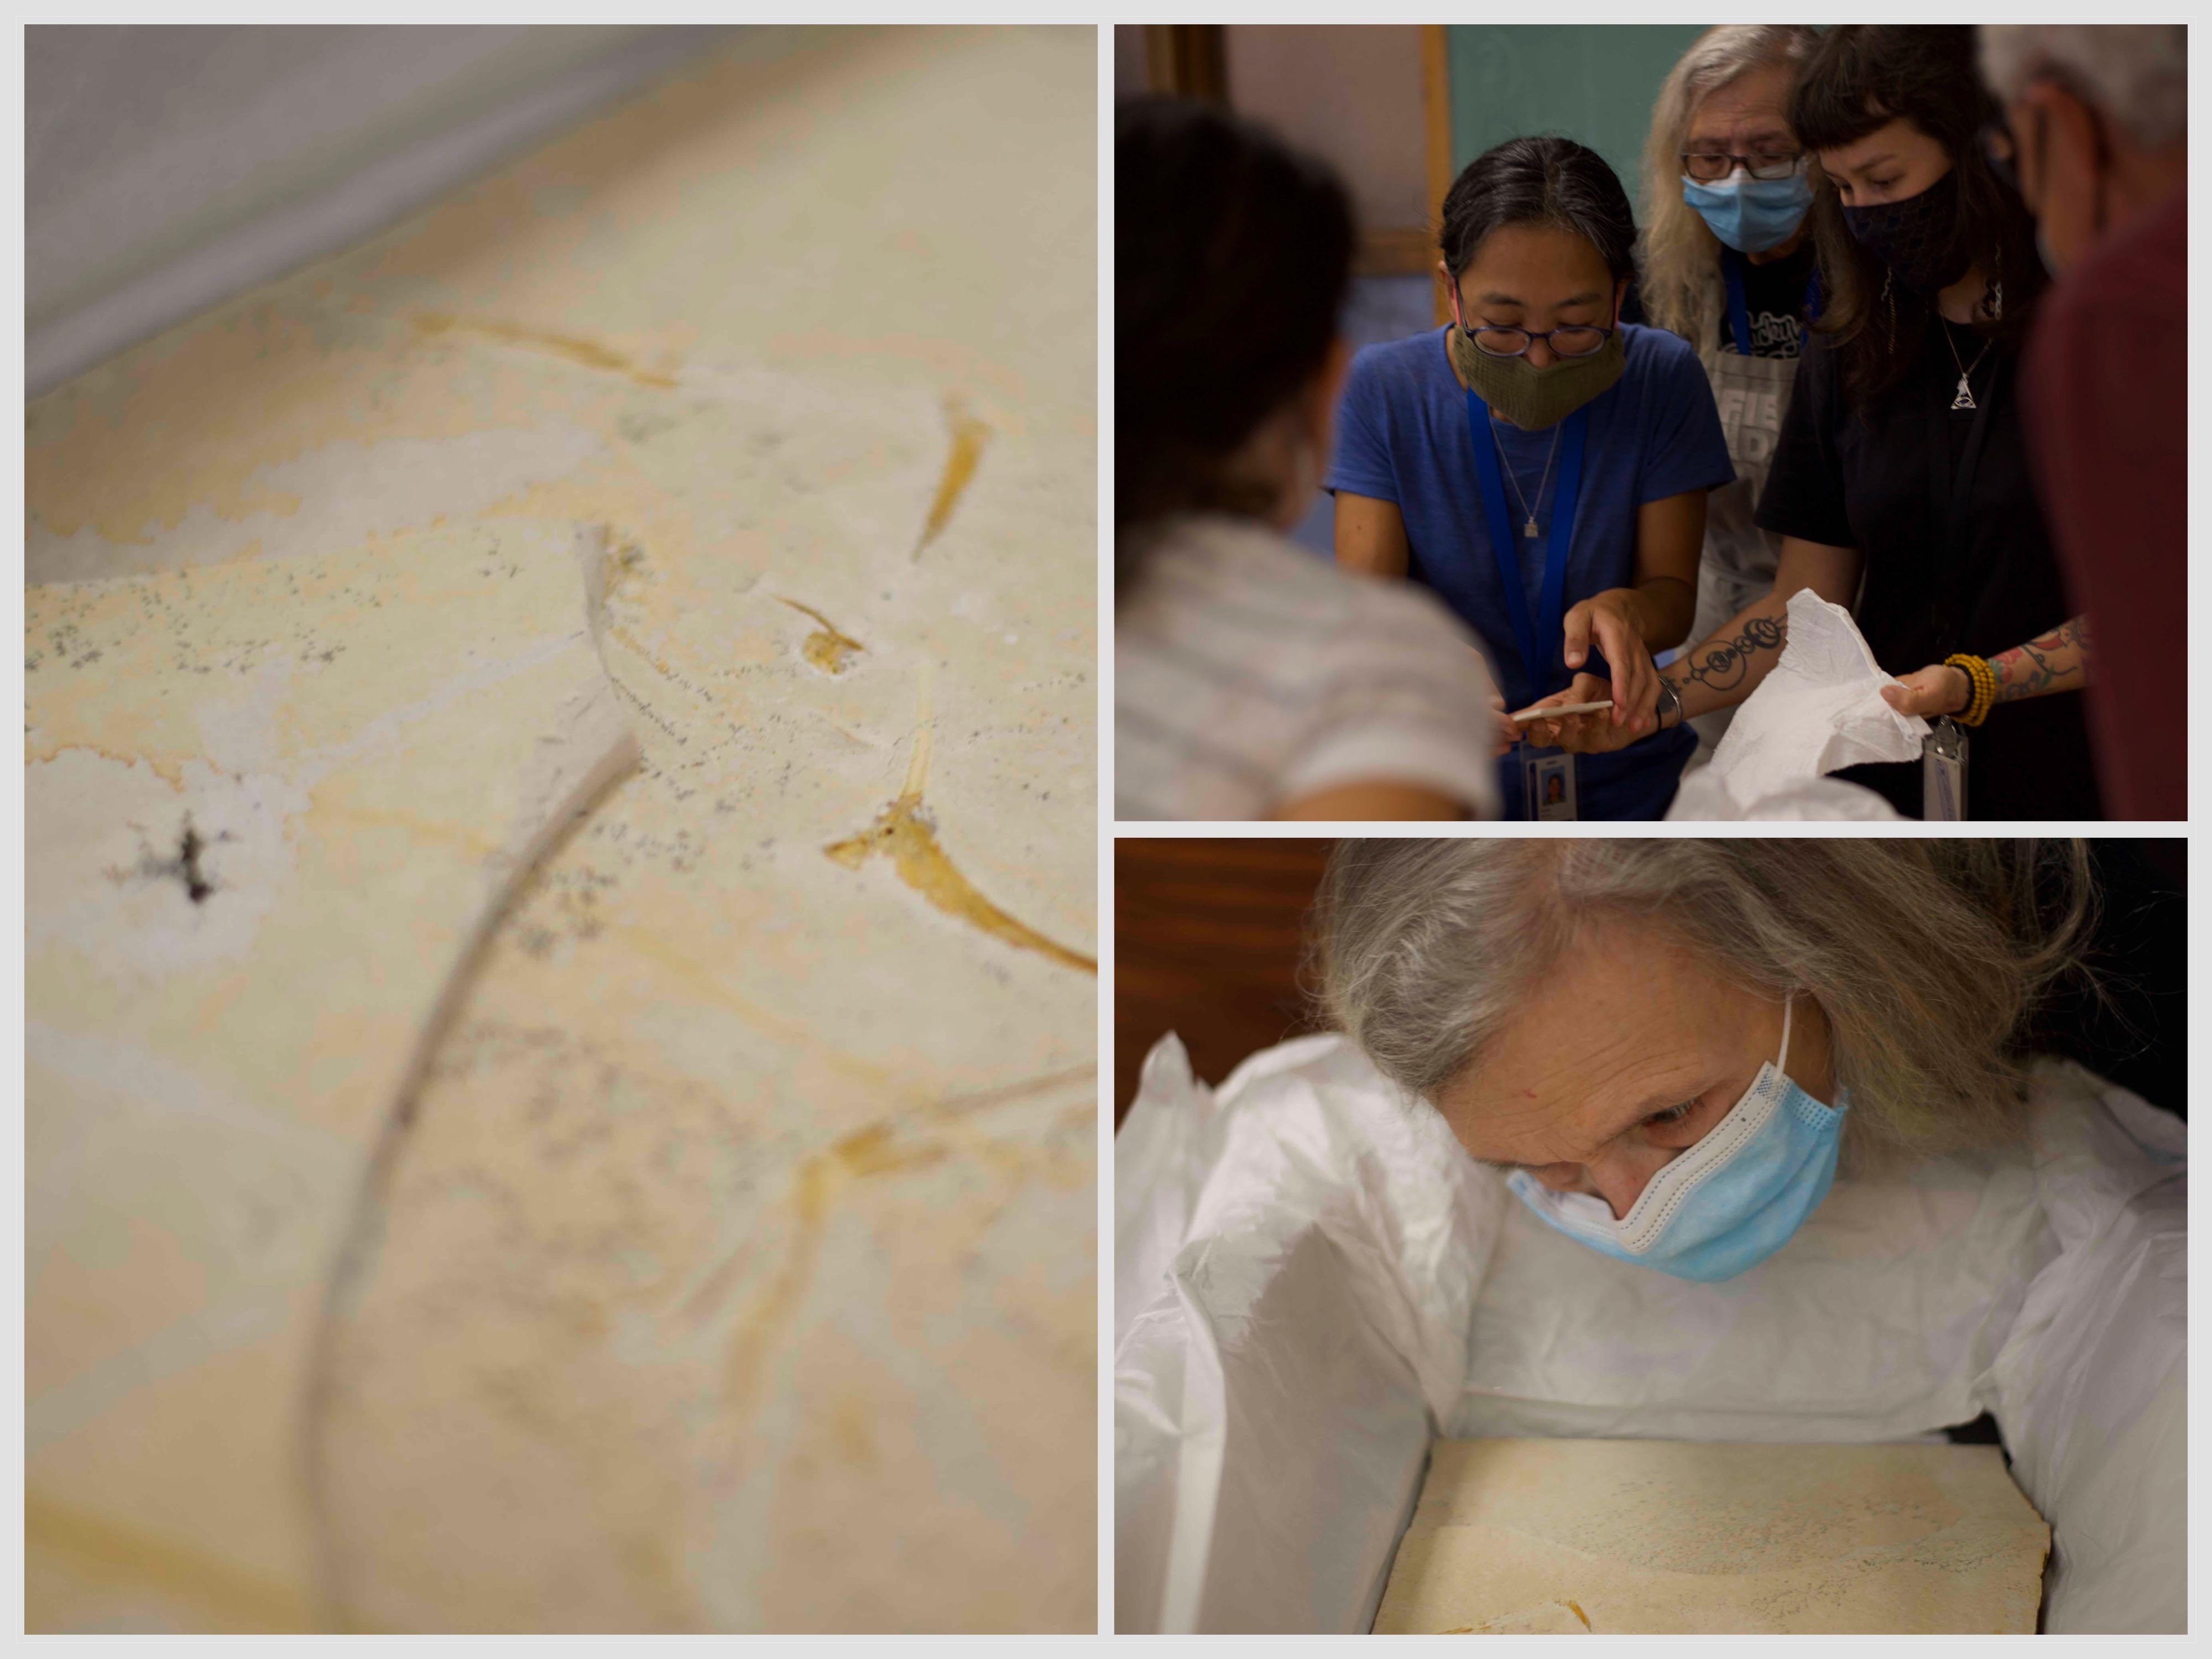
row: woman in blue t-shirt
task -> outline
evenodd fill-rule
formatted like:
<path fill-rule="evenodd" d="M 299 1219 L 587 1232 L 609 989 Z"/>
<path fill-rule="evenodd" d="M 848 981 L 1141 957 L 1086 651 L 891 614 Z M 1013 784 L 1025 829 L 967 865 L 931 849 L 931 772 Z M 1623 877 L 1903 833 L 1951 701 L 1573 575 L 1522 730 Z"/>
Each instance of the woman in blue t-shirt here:
<path fill-rule="evenodd" d="M 1657 731 L 1662 687 L 1650 655 L 1685 639 L 1692 617 L 1708 491 L 1735 477 L 1710 386 L 1693 348 L 1674 334 L 1619 322 L 1620 301 L 1633 272 L 1634 217 L 1617 176 L 1593 150 L 1561 137 L 1510 139 L 1471 162 L 1446 195 L 1441 243 L 1455 321 L 1435 331 L 1362 350 L 1351 368 L 1328 486 L 1335 495 L 1335 552 L 1342 567 L 1409 579 L 1434 591 L 1484 639 L 1513 708 L 1565 689 L 1578 670 L 1607 678 L 1614 720 L 1639 733 Z M 1539 805 L 1561 816 L 1550 781 L 1561 777 L 1580 818 L 1657 818 L 1666 811 L 1694 739 L 1676 728 L 1604 755 L 1544 752 Z M 1507 817 L 1528 816 L 1522 750 L 1500 762 Z"/>

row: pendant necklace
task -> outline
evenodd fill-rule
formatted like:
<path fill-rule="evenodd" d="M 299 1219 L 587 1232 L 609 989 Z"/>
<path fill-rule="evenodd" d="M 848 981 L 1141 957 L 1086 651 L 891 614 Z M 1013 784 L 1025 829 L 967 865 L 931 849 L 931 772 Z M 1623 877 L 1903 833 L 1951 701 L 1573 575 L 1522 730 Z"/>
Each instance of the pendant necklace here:
<path fill-rule="evenodd" d="M 1524 539 L 1533 540 L 1538 538 L 1539 529 L 1534 511 L 1520 489 L 1516 473 L 1498 438 L 1493 419 L 1492 437 L 1504 470 L 1512 486 L 1516 501 L 1522 506 L 1525 520 L 1522 532 Z M 1553 442 L 1547 458 L 1536 499 L 1540 501 L 1558 451 L 1560 432 L 1565 426 L 1564 421 L 1555 428 Z"/>
<path fill-rule="evenodd" d="M 1970 377 L 1995 342 L 1986 339 L 1971 367 L 1965 364 L 1959 356 L 1948 319 L 1939 319 L 1945 339 L 1960 372 L 1956 392 L 1950 406 L 1953 410 L 1975 410 L 1978 407 L 1970 386 Z"/>

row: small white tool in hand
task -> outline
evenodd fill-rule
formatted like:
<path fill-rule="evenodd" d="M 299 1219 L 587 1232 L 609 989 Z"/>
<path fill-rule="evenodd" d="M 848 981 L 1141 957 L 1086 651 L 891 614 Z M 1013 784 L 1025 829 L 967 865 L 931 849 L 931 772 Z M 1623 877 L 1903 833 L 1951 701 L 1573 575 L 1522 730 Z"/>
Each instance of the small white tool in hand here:
<path fill-rule="evenodd" d="M 1611 699 L 1601 701 L 1534 708 L 1512 714 L 1508 717 L 1516 723 L 1525 725 L 1536 720 L 1610 710 L 1613 705 Z"/>

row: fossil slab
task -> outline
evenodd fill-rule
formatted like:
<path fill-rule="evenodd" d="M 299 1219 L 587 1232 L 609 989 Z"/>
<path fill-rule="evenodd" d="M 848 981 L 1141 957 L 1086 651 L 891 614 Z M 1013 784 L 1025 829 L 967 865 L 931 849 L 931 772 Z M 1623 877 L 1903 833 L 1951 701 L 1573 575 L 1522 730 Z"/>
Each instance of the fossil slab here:
<path fill-rule="evenodd" d="M 368 552 L 30 588 L 27 607 L 27 1583 L 32 1626 L 311 1624 L 316 1589 L 301 1452 L 325 1296 L 378 1150 L 395 1131 L 488 928 L 523 870 L 637 755 L 586 623 L 598 540 L 521 526 L 408 536 Z"/>
<path fill-rule="evenodd" d="M 170 332 L 34 402 L 27 412 L 27 561 L 40 577 L 293 562 L 444 526 L 598 535 L 607 551 L 604 659 L 644 759 L 521 884 L 434 1053 L 325 1351 L 308 1445 L 324 1623 L 428 1629 L 1096 1629 L 1097 33 L 1090 28 L 780 30 L 709 58 L 362 246 Z M 114 1618 L 163 1567 L 114 1567 L 72 1620 Z M 102 1545 L 56 1526 L 40 1571 L 88 1571 Z M 253 1621 L 185 1598 L 162 1617 L 199 1629 Z M 354 1035 L 331 1022 L 325 1065 L 356 1064 Z"/>
<path fill-rule="evenodd" d="M 1976 1445 L 1739 1445 L 1660 1441 L 1493 1439 L 1437 1443 L 1413 1522 L 1400 1546 L 1374 1628 L 1379 1633 L 2034 1632 L 2049 1530 L 2008 1474 L 1998 1448 Z"/>

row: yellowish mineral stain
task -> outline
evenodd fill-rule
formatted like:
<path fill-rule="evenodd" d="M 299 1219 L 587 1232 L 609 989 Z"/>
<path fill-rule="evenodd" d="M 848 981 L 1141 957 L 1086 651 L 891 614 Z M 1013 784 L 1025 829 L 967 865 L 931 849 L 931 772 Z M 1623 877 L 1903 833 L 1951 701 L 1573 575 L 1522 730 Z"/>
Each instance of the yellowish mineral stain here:
<path fill-rule="evenodd" d="M 611 921 L 605 924 L 605 933 L 643 959 L 657 964 L 713 1005 L 732 1012 L 753 1028 L 786 1043 L 833 1072 L 849 1078 L 869 1089 L 880 1091 L 898 1086 L 895 1073 L 823 1042 L 804 1024 L 787 1018 L 735 991 L 724 978 L 670 943 L 659 931 Z"/>
<path fill-rule="evenodd" d="M 944 406 L 952 440 L 935 496 L 913 556 L 918 560 L 922 550 L 945 530 L 961 496 L 975 474 L 992 428 L 970 413 L 958 397 L 948 397 Z"/>
<path fill-rule="evenodd" d="M 876 854 L 889 855 L 901 880 L 939 910 L 1018 947 L 1036 951 L 1058 963 L 1096 975 L 1096 960 L 1068 949 L 1021 922 L 987 899 L 953 864 L 937 840 L 934 823 L 922 804 L 932 747 L 931 676 L 925 661 L 921 684 L 915 745 L 901 792 L 866 830 L 824 847 L 827 857 L 855 870 Z"/>
<path fill-rule="evenodd" d="M 942 1146 L 900 1143 L 891 1127 L 880 1122 L 851 1133 L 806 1160 L 795 1178 L 792 1199 L 793 1226 L 791 1244 L 780 1267 L 739 1321 L 731 1340 L 727 1387 L 729 1401 L 742 1419 L 757 1404 L 761 1369 L 797 1310 L 813 1277 L 828 1218 L 842 1190 L 854 1181 L 929 1166 L 947 1155 Z M 718 1300 L 733 1262 L 688 1301 L 687 1311 L 695 1316 L 705 1315 Z"/>
<path fill-rule="evenodd" d="M 824 847 L 827 857 L 855 869 L 879 853 L 890 858 L 901 880 L 938 909 L 1018 947 L 1036 951 L 1065 966 L 1096 975 L 1096 960 L 1065 947 L 1008 915 L 982 895 L 954 865 L 938 842 L 934 825 L 917 793 L 903 793 L 892 801 L 866 831 Z"/>
<path fill-rule="evenodd" d="M 410 319 L 417 331 L 431 337 L 453 333 L 473 334 L 521 349 L 551 355 L 586 368 L 623 376 L 639 385 L 659 389 L 673 389 L 678 382 L 671 376 L 644 368 L 629 357 L 588 338 L 483 319 L 465 319 L 441 313 L 416 313 Z"/>
<path fill-rule="evenodd" d="M 593 621 L 604 636 L 617 641 L 653 666 L 664 678 L 675 679 L 676 672 L 664 653 L 648 645 L 612 615 L 612 603 L 618 592 L 635 583 L 647 563 L 644 550 L 635 541 L 618 536 L 611 526 L 601 525 L 609 545 L 601 562 L 602 581 Z"/>
<path fill-rule="evenodd" d="M 317 811 L 326 819 L 339 818 L 362 827 L 400 830 L 416 840 L 460 848 L 478 857 L 489 858 L 501 850 L 498 838 L 472 831 L 463 826 L 445 824 L 419 815 L 345 805 L 330 804 L 319 791 L 316 796 Z"/>
<path fill-rule="evenodd" d="M 60 1554 L 82 1575 L 139 1589 L 153 1589 L 197 1607 L 233 1630 L 296 1632 L 324 1629 L 326 1616 L 288 1587 L 252 1576 L 192 1548 L 57 1502 L 33 1492 L 25 1493 L 24 1539 L 27 1549 Z"/>
<path fill-rule="evenodd" d="M 789 598 L 781 598 L 782 603 L 821 624 L 818 630 L 807 637 L 801 648 L 807 661 L 831 675 L 842 674 L 848 665 L 851 656 L 866 652 L 866 647 L 858 641 L 841 632 L 821 611 Z"/>
<path fill-rule="evenodd" d="M 647 644 L 623 625 L 610 621 L 605 627 L 605 635 L 620 642 L 653 667 L 664 678 L 673 678 L 675 672 L 666 657 Z"/>
<path fill-rule="evenodd" d="M 1569 1599 L 1565 1604 L 1569 1608 L 1583 1624 L 1586 1630 L 1595 1631 L 1586 1613 L 1575 1601 Z"/>

